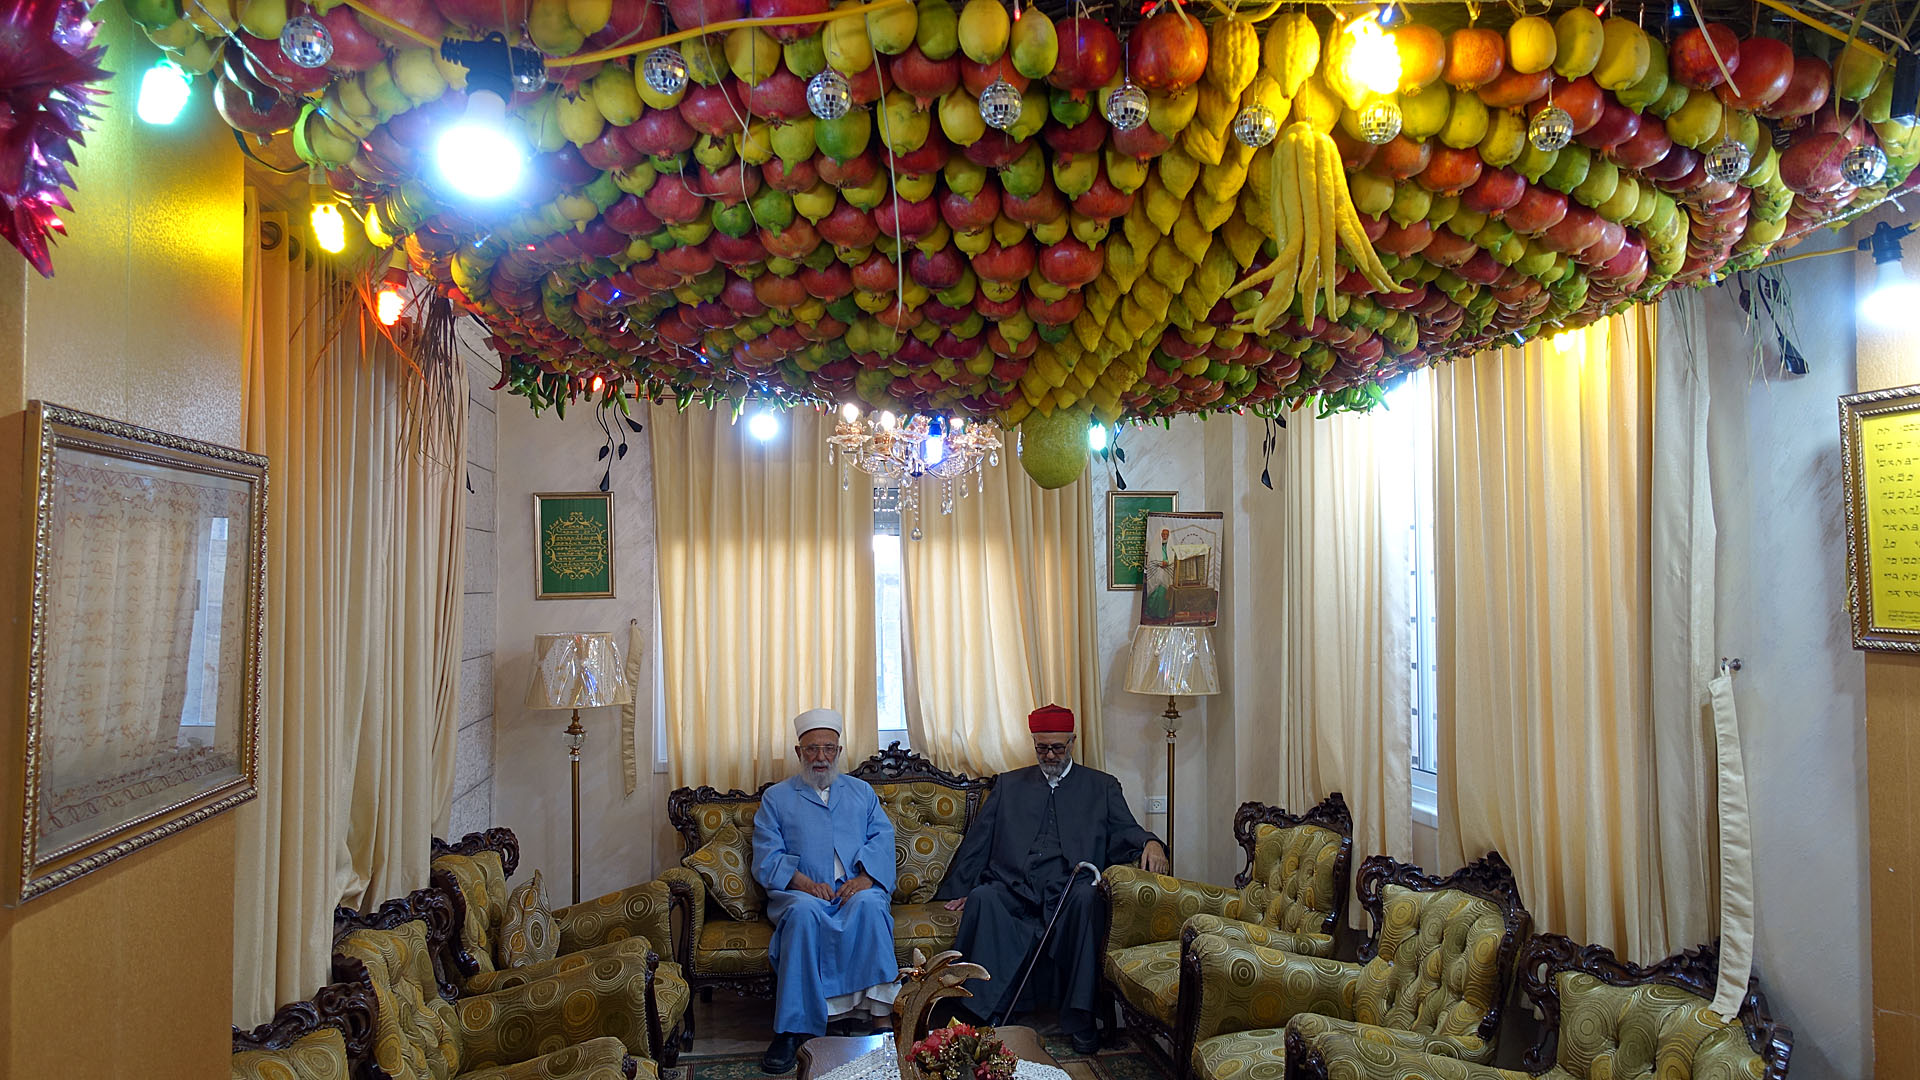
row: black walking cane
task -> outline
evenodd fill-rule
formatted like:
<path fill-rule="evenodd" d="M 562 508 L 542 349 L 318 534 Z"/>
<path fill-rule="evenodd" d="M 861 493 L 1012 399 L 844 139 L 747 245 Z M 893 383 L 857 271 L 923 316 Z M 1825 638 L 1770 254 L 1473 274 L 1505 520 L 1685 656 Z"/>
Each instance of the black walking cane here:
<path fill-rule="evenodd" d="M 997 1018 L 990 1021 L 990 1026 L 998 1027 L 1003 1024 L 1017 1003 L 1031 974 L 1053 931 L 1055 923 L 1063 910 L 1072 887 L 1083 867 L 1092 872 L 1096 884 L 1102 880 L 1102 874 L 1099 868 L 1090 862 L 1083 861 L 1076 864 L 1071 873 L 1053 914 L 1043 931 L 1042 937 L 1031 953 L 1024 967 L 1024 971 L 1011 996 L 1007 998 Z"/>

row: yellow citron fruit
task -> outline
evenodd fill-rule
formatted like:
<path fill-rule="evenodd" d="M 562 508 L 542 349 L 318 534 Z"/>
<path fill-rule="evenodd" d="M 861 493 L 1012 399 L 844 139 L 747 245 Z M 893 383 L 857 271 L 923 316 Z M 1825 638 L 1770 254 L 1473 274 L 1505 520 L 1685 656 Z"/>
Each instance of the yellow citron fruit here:
<path fill-rule="evenodd" d="M 1194 119 L 1199 103 L 1199 95 L 1191 87 L 1177 94 L 1170 95 L 1157 91 L 1149 92 L 1148 124 L 1156 131 L 1170 138 L 1176 137 Z M 1103 90 L 1101 105 L 1105 107 L 1105 94 Z"/>
<path fill-rule="evenodd" d="M 952 56 L 958 48 L 958 17 L 949 0 L 918 0 L 916 19 L 915 44 L 929 60 L 942 61 Z"/>
<path fill-rule="evenodd" d="M 185 16 L 203 35 L 214 37 L 225 37 L 235 20 L 230 0 L 189 0 L 184 6 Z M 185 42 L 174 48 L 184 48 Z"/>
<path fill-rule="evenodd" d="M 1260 68 L 1261 46 L 1257 33 L 1251 25 L 1236 19 L 1220 18 L 1209 30 L 1209 47 L 1205 79 L 1229 96 L 1237 97 L 1252 83 Z"/>
<path fill-rule="evenodd" d="M 918 19 L 917 9 L 910 3 L 902 3 L 866 14 L 866 34 L 874 50 L 885 55 L 897 55 L 904 52 L 915 43 Z"/>
<path fill-rule="evenodd" d="M 956 88 L 941 97 L 939 108 L 940 127 L 948 140 L 958 146 L 970 146 L 985 134 L 985 125 L 980 113 L 978 101 L 963 88 Z"/>
<path fill-rule="evenodd" d="M 534 0 L 527 18 L 528 33 L 539 50 L 551 57 L 569 56 L 579 51 L 586 37 L 575 26 L 569 14 L 567 0 Z"/>
<path fill-rule="evenodd" d="M 1834 69 L 1833 93 L 1841 99 L 1854 101 L 1863 100 L 1872 94 L 1882 80 L 1886 66 L 1884 61 L 1868 52 L 1864 44 L 1858 41 L 1849 41 L 1837 58 Z"/>
<path fill-rule="evenodd" d="M 1490 116 L 1485 135 L 1478 145 L 1478 153 L 1487 164 L 1497 168 L 1504 168 L 1518 159 L 1527 146 L 1527 134 L 1528 120 L 1520 109 L 1502 109 Z"/>
<path fill-rule="evenodd" d="M 1058 37 L 1054 23 L 1037 7 L 1027 7 L 1012 24 L 1008 44 L 1013 66 L 1018 73 L 1033 81 L 1046 78 L 1054 68 L 1058 57 Z"/>
<path fill-rule="evenodd" d="M 592 93 L 596 106 L 609 123 L 617 127 L 623 127 L 633 123 L 638 119 L 643 107 L 634 82 L 627 69 L 609 63 L 591 80 Z"/>
<path fill-rule="evenodd" d="M 1343 106 L 1341 101 L 1318 77 L 1305 80 L 1297 94 L 1293 96 L 1291 119 L 1296 122 L 1305 122 L 1321 133 L 1330 133 L 1338 122 Z M 1436 83 L 1444 92 L 1444 84 Z"/>
<path fill-rule="evenodd" d="M 277 39 L 289 17 L 287 0 L 247 0 L 237 12 L 240 27 L 253 36 L 265 39 Z"/>
<path fill-rule="evenodd" d="M 1649 55 L 1646 71 L 1639 80 L 1621 88 L 1615 92 L 1620 103 L 1637 112 L 1644 110 L 1665 93 L 1669 83 L 1669 70 L 1666 46 L 1657 39 L 1648 34 L 1647 39 Z"/>
<path fill-rule="evenodd" d="M 675 108 L 685 96 L 686 90 L 684 85 L 678 90 L 670 94 L 661 93 L 650 86 L 643 73 L 643 65 L 635 62 L 631 74 L 639 98 L 650 109 L 664 109 Z"/>
<path fill-rule="evenodd" d="M 160 48 L 177 52 L 183 50 L 200 35 L 193 21 L 187 18 L 181 18 L 161 29 L 148 31 L 147 35 L 150 41 Z"/>
<path fill-rule="evenodd" d="M 570 19 L 582 35 L 590 36 L 605 28 L 610 19 L 612 8 L 612 0 L 568 0 L 567 6 Z"/>
<path fill-rule="evenodd" d="M 781 47 L 769 34 L 759 28 L 747 27 L 733 30 L 725 37 L 725 54 L 733 74 L 749 86 L 757 84 L 770 77 L 781 65 L 783 55 Z"/>
<path fill-rule="evenodd" d="M 1616 91 L 1636 83 L 1646 75 L 1651 58 L 1650 39 L 1633 21 L 1613 16 L 1603 22 L 1603 41 L 1600 56 L 1592 72 L 1594 80 L 1603 90 Z"/>
<path fill-rule="evenodd" d="M 1472 91 L 1454 90 L 1448 119 L 1438 135 L 1444 144 L 1455 149 L 1465 149 L 1476 147 L 1486 135 L 1489 127 L 1489 112 L 1484 102 Z"/>
<path fill-rule="evenodd" d="M 591 142 L 600 135 L 605 125 L 605 119 L 595 104 L 590 93 L 577 93 L 562 91 L 556 96 L 556 110 L 558 123 L 567 140 L 577 145 L 584 145 Z"/>
<path fill-rule="evenodd" d="M 771 160 L 773 156 L 771 137 L 771 127 L 767 122 L 756 120 L 746 131 L 732 136 L 734 147 L 741 161 L 749 165 L 758 166 Z"/>
<path fill-rule="evenodd" d="M 1318 31 L 1304 13 L 1293 11 L 1277 16 L 1269 25 L 1263 42 L 1262 65 L 1278 82 L 1284 95 L 1290 98 L 1297 97 L 1302 87 L 1320 65 L 1321 42 Z"/>
<path fill-rule="evenodd" d="M 1535 74 L 1553 65 L 1557 52 L 1557 38 L 1554 25 L 1541 16 L 1526 16 L 1515 21 L 1508 29 L 1508 67 L 1523 74 Z"/>
<path fill-rule="evenodd" d="M 1004 55 L 1009 42 L 1011 27 L 1007 11 L 998 0 L 968 0 L 960 12 L 958 24 L 959 47 L 968 57 L 978 63 L 992 63 Z"/>
<path fill-rule="evenodd" d="M 1581 6 L 1575 6 L 1564 12 L 1555 22 L 1556 54 L 1553 66 L 1557 74 L 1569 79 L 1581 77 L 1591 72 L 1599 60 L 1605 37 L 1600 18 L 1591 11 Z"/>
<path fill-rule="evenodd" d="M 823 36 L 823 46 L 828 66 L 845 75 L 859 74 L 873 65 L 873 49 L 867 34 L 864 20 L 854 15 L 835 19 L 827 23 Z"/>
<path fill-rule="evenodd" d="M 730 73 L 730 67 L 725 56 L 723 39 L 718 35 L 709 35 L 690 39 L 681 43 L 679 47 L 688 69 L 688 76 L 691 81 L 703 85 L 716 85 Z"/>

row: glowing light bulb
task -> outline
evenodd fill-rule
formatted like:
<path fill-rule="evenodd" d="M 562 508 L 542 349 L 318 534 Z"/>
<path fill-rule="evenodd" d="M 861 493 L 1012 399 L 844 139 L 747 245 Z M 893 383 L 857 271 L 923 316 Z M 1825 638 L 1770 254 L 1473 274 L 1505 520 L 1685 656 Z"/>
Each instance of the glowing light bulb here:
<path fill-rule="evenodd" d="M 1913 310 L 1920 306 L 1920 284 L 1906 278 L 1896 254 L 1895 259 L 1878 263 L 1875 288 L 1860 301 L 1861 315 L 1869 322 L 1884 328 L 1898 328 L 1907 325 Z"/>
<path fill-rule="evenodd" d="M 331 200 L 316 201 L 311 211 L 310 220 L 316 244 L 326 253 L 340 253 L 345 247 L 345 222 L 337 204 Z"/>
<path fill-rule="evenodd" d="M 780 422 L 778 416 L 770 409 L 762 409 L 753 415 L 748 424 L 749 434 L 758 441 L 767 442 L 775 438 L 780 432 Z"/>
<path fill-rule="evenodd" d="M 841 408 L 840 412 L 843 419 L 849 422 L 857 421 L 861 415 L 861 411 L 858 405 L 850 402 L 844 404 Z"/>
<path fill-rule="evenodd" d="M 1400 57 L 1393 39 L 1383 31 L 1378 21 L 1372 18 L 1357 18 L 1348 23 L 1348 32 L 1354 37 L 1346 61 L 1346 76 L 1352 82 L 1376 94 L 1389 94 L 1397 91 L 1402 74 Z"/>
<path fill-rule="evenodd" d="M 1098 453 L 1106 451 L 1109 445 L 1109 434 L 1107 426 L 1103 424 L 1094 424 L 1089 428 L 1088 437 L 1089 447 L 1091 451 Z"/>
<path fill-rule="evenodd" d="M 191 83 L 186 73 L 179 65 L 168 59 L 161 59 L 142 76 L 136 111 L 143 122 L 158 126 L 168 125 L 178 118 L 190 97 Z"/>
<path fill-rule="evenodd" d="M 896 429 L 898 422 L 897 416 L 892 411 L 882 411 L 880 418 L 880 424 L 883 430 L 891 432 Z"/>
<path fill-rule="evenodd" d="M 931 466 L 937 465 L 944 460 L 946 453 L 946 438 L 942 435 L 930 435 L 922 445 L 922 458 L 926 465 Z"/>
<path fill-rule="evenodd" d="M 466 116 L 442 134 L 436 147 L 436 160 L 442 182 L 453 190 L 477 199 L 494 199 L 507 195 L 517 187 L 524 165 L 524 150 L 507 131 L 505 98 L 490 90 L 479 90 L 470 94 Z"/>

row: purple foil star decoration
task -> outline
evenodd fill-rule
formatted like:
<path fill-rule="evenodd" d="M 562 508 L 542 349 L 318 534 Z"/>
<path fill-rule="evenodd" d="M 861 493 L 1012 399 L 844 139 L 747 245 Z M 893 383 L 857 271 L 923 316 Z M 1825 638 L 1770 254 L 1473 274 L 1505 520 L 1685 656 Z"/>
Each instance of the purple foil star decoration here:
<path fill-rule="evenodd" d="M 43 276 L 52 276 L 48 233 L 66 233 L 59 212 L 71 206 L 63 189 L 74 186 L 69 168 L 75 161 L 74 144 L 84 144 L 85 123 L 93 118 L 92 105 L 109 73 L 99 65 L 105 47 L 92 45 L 95 25 L 87 19 L 88 5 L 74 0 L 0 0 L 0 235 L 13 244 Z"/>

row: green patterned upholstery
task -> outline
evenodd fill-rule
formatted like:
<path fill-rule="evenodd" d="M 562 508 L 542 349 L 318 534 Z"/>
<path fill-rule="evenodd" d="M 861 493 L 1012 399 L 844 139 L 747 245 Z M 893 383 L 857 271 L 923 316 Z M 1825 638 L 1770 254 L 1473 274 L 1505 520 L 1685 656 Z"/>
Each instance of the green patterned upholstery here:
<path fill-rule="evenodd" d="M 709 897 L 731 918 L 744 921 L 760 918 L 766 904 L 766 892 L 752 874 L 752 833 L 729 824 L 722 826 L 701 848 L 683 858 L 682 863 L 701 877 Z"/>
<path fill-rule="evenodd" d="M 1218 886 L 1122 866 L 1108 867 L 1102 890 L 1108 902 L 1109 928 L 1102 972 L 1106 986 L 1120 997 L 1133 1024 L 1172 1043 L 1175 1058 L 1183 1056 L 1183 1038 L 1174 1030 L 1180 1014 L 1180 942 L 1191 928 L 1218 930 L 1232 924 L 1260 933 L 1257 944 L 1313 956 L 1332 956 L 1335 942 L 1330 930 L 1343 898 L 1351 822 L 1342 797 L 1336 792 L 1304 816 L 1256 803 L 1245 803 L 1236 815 L 1235 832 L 1248 856 L 1248 867 L 1235 888 Z"/>
<path fill-rule="evenodd" d="M 557 927 L 545 893 L 541 873 L 536 870 L 531 878 L 512 890 L 509 895 L 496 943 L 498 951 L 497 961 L 504 968 L 522 968 L 553 960 L 558 954 L 558 938 Z"/>
<path fill-rule="evenodd" d="M 929 956 L 952 946 L 960 915 L 930 901 L 943 880 L 990 783 L 944 772 L 897 746 L 874 755 L 848 773 L 871 784 L 895 829 L 896 886 L 891 897 L 896 954 L 905 964 L 916 948 Z M 678 938 L 680 963 L 694 986 L 728 985 L 739 990 L 764 994 L 773 973 L 768 953 L 773 928 L 761 912 L 743 920 L 718 898 L 711 876 L 680 866 L 663 872 L 660 881 L 683 907 L 684 930 Z M 697 853 L 730 825 L 750 838 L 761 795 L 686 788 L 669 794 L 668 817 L 682 834 L 686 855 Z"/>
<path fill-rule="evenodd" d="M 282 1050 L 248 1050 L 231 1055 L 231 1080 L 349 1080 L 349 1062 L 344 1034 L 338 1029 L 328 1027 L 307 1033 Z"/>
<path fill-rule="evenodd" d="M 666 880 L 644 883 L 552 912 L 559 947 L 555 958 L 508 969 L 493 955 L 507 938 L 507 860 L 500 850 L 455 850 L 443 847 L 432 863 L 437 881 L 451 881 L 467 907 L 459 940 L 474 969 L 460 986 L 465 996 L 519 988 L 552 977 L 587 980 L 597 988 L 618 988 L 622 999 L 640 1001 L 628 1028 L 603 1032 L 619 1036 L 635 1056 L 670 1064 L 678 1054 L 678 1035 L 691 995 L 679 963 L 657 963 L 657 956 L 672 954 L 671 894 Z M 517 862 L 517 846 L 506 829 L 489 831 L 489 842 L 513 846 L 513 862 Z M 474 847 L 471 837 L 461 842 L 462 849 Z M 476 908 L 489 914 L 476 920 Z"/>
<path fill-rule="evenodd" d="M 644 978 L 635 980 L 624 957 L 579 964 L 563 972 L 482 994 L 472 994 L 450 1003 L 439 996 L 432 965 L 426 922 L 415 919 L 390 929 L 352 929 L 335 942 L 335 955 L 364 964 L 375 999 L 374 1062 L 394 1080 L 448 1080 L 511 1065 L 528 1077 L 615 1076 L 625 1053 L 646 1053 Z M 613 1059 L 615 1074 L 601 1071 L 609 1054 Z M 606 1045 L 591 1051 L 585 1044 L 603 1040 Z M 524 968 L 503 975 L 519 980 Z"/>
<path fill-rule="evenodd" d="M 1379 1039 L 1483 1064 L 1492 1058 L 1499 1009 L 1512 967 L 1513 949 L 1528 920 L 1506 863 L 1492 854 L 1445 879 L 1433 878 L 1379 855 L 1368 859 L 1361 876 L 1361 893 L 1375 924 L 1360 965 L 1301 955 L 1258 943 L 1265 930 L 1222 921 L 1189 941 L 1182 959 L 1192 972 L 1192 1024 L 1187 1033 L 1190 1065 L 1203 1080 L 1214 1080 L 1284 1066 L 1287 1022 L 1318 1031 L 1326 1017 L 1390 1030 Z"/>
<path fill-rule="evenodd" d="M 1531 1073 L 1493 1069 L 1458 1061 L 1445 1046 L 1426 1046 L 1407 1033 L 1313 1016 L 1297 1016 L 1288 1026 L 1286 1041 L 1300 1076 L 1363 1080 L 1398 1080 L 1429 1077 L 1439 1080 L 1527 1080 L 1536 1075 L 1562 1080 L 1771 1080 L 1786 1075 L 1792 1035 L 1766 1018 L 1764 998 L 1752 988 L 1735 1021 L 1712 1013 L 1708 997 L 1717 974 L 1717 951 L 1710 945 L 1671 957 L 1647 969 L 1619 961 L 1605 948 L 1579 946 L 1560 935 L 1541 935 L 1530 941 L 1521 961 L 1528 1001 L 1550 1020 L 1539 1042 L 1526 1057 Z M 1544 1069 L 1547 1045 L 1555 1047 L 1552 1065 Z"/>
<path fill-rule="evenodd" d="M 463 1074 L 463 1080 L 591 1080 L 620 1080 L 631 1075 L 657 1080 L 658 1074 L 651 1061 L 642 1060 L 637 1075 L 626 1072 L 626 1065 L 632 1062 L 618 1040 L 608 1038 L 595 1040 L 516 1064 L 482 1069 Z"/>

